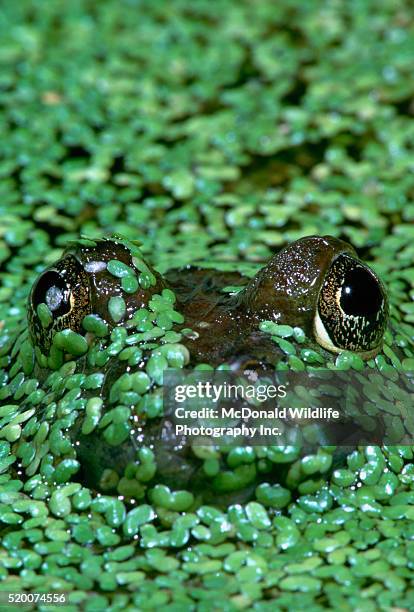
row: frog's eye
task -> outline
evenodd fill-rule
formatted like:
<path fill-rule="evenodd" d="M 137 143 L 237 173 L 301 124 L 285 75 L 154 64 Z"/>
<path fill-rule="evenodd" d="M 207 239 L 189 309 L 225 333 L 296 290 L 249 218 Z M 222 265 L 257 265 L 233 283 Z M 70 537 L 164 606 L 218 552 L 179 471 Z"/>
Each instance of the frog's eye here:
<path fill-rule="evenodd" d="M 387 322 L 388 312 L 387 299 L 381 282 L 370 268 L 351 256 L 342 254 L 334 260 L 325 278 L 319 294 L 316 314 L 314 321 L 314 334 L 319 344 L 330 351 L 337 352 L 348 350 L 357 352 L 366 358 L 373 356 L 379 350 Z"/>
<path fill-rule="evenodd" d="M 38 345 L 43 352 L 47 353 L 54 335 L 58 331 L 69 328 L 78 333 L 83 317 L 90 312 L 90 306 L 89 285 L 86 272 L 80 262 L 73 255 L 67 255 L 56 263 L 52 268 L 45 271 L 39 276 L 30 293 L 28 315 L 30 331 L 34 343 Z"/>
<path fill-rule="evenodd" d="M 61 316 L 70 312 L 71 308 L 70 298 L 71 292 L 69 283 L 56 271 L 51 270 L 44 273 L 40 276 L 33 289 L 31 299 L 33 308 L 36 309 L 42 303 L 46 304 L 54 318 Z"/>

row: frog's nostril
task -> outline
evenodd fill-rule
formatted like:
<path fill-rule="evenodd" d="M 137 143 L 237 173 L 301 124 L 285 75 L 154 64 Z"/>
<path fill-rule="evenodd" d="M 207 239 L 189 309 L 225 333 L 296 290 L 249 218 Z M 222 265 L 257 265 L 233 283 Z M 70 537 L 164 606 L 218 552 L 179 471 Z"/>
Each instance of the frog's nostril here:
<path fill-rule="evenodd" d="M 379 350 L 387 322 L 388 314 L 388 307 L 386 295 L 380 280 L 369 267 L 349 255 L 341 254 L 333 262 L 326 276 L 320 292 L 314 323 L 314 333 L 319 344 L 334 352 L 349 350 L 357 352 L 368 358 L 375 354 Z"/>

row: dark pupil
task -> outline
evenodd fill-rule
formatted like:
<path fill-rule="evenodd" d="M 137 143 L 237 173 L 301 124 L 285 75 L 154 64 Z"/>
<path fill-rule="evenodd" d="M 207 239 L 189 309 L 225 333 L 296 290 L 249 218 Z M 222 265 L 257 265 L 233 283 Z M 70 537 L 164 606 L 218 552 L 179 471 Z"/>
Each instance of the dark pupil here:
<path fill-rule="evenodd" d="M 61 316 L 70 311 L 69 296 L 69 291 L 65 282 L 61 275 L 53 271 L 48 271 L 41 276 L 33 292 L 32 301 L 35 309 L 40 303 L 46 303 L 52 313 L 56 317 Z"/>
<path fill-rule="evenodd" d="M 344 312 L 349 315 L 368 317 L 375 314 L 380 310 L 383 300 L 379 284 L 373 275 L 362 267 L 358 266 L 351 269 L 346 272 L 341 292 L 340 304 Z"/>

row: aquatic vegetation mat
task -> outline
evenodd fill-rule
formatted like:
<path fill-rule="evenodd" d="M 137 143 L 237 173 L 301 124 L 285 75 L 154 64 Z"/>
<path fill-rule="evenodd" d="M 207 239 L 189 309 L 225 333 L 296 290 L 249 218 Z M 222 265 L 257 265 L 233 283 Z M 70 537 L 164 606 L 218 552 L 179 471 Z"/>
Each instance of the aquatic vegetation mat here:
<path fill-rule="evenodd" d="M 403 410 L 412 397 L 414 372 L 414 178 L 412 167 L 414 85 L 412 74 L 414 8 L 406 1 L 333 2 L 204 0 L 73 2 L 4 1 L 1 6 L 0 89 L 1 114 L 0 169 L 0 609 L 13 609 L 2 595 L 9 592 L 65 593 L 65 605 L 24 604 L 26 610 L 177 610 L 414 610 L 414 445 L 396 445 L 403 428 L 414 432 L 414 415 Z M 217 293 L 236 295 L 273 254 L 290 242 L 309 235 L 330 235 L 347 241 L 384 281 L 390 304 L 390 318 L 381 352 L 367 361 L 347 350 L 335 356 L 318 346 L 300 327 L 262 322 L 260 330 L 277 359 L 277 369 L 298 372 L 320 369 L 361 374 L 360 398 L 374 400 L 388 416 L 395 441 L 340 451 L 329 444 L 307 454 L 298 446 L 247 446 L 229 450 L 208 446 L 176 447 L 174 439 L 161 443 L 156 424 L 161 416 L 163 371 L 194 366 L 207 372 L 218 365 L 199 361 L 189 349 L 195 332 L 179 308 L 176 292 L 162 284 L 161 275 L 179 285 L 190 265 L 209 272 Z M 105 279 L 110 280 L 104 312 L 90 302 L 77 322 L 46 333 L 61 302 L 59 286 L 35 303 L 36 334 L 28 335 L 28 297 L 34 281 L 68 249 L 92 251 L 111 235 L 119 249 L 106 260 Z M 138 290 L 146 303 L 133 303 Z M 100 272 L 90 260 L 89 273 Z"/>

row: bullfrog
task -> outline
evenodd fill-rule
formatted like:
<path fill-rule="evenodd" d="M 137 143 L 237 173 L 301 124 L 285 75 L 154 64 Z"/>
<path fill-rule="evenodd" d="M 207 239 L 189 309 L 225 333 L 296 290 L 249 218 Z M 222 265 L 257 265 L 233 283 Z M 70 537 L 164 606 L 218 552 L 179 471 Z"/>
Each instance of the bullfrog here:
<path fill-rule="evenodd" d="M 68 246 L 60 259 L 40 274 L 30 292 L 28 304 L 29 333 L 36 355 L 36 376 L 47 383 L 62 368 L 69 367 L 73 382 L 86 387 L 72 397 L 82 410 L 72 410 L 65 432 L 69 432 L 73 455 L 80 463 L 78 476 L 89 486 L 99 490 L 120 492 L 118 483 L 139 473 L 140 486 L 153 479 L 174 486 L 187 486 L 212 491 L 229 488 L 249 493 L 256 474 L 250 467 L 231 486 L 221 484 L 220 473 L 213 474 L 212 485 L 206 488 L 202 454 L 173 433 L 173 427 L 160 429 L 162 372 L 165 367 L 216 367 L 225 364 L 236 371 L 247 365 L 273 370 L 282 357 L 282 351 L 263 330 L 263 323 L 270 322 L 303 330 L 310 344 L 332 353 L 351 351 L 368 361 L 380 351 L 388 317 L 388 300 L 384 286 L 373 270 L 360 260 L 352 246 L 332 236 L 309 236 L 293 242 L 276 254 L 251 279 L 236 272 L 222 272 L 190 266 L 161 275 L 144 258 L 136 242 L 117 236 L 95 240 L 82 239 Z M 143 476 L 142 467 L 149 455 L 156 467 Z M 227 292 L 229 286 L 238 290 Z"/>
<path fill-rule="evenodd" d="M 384 286 L 374 271 L 360 260 L 352 246 L 339 239 L 328 236 L 311 236 L 297 240 L 279 252 L 235 295 L 222 294 L 222 289 L 229 284 L 244 284 L 246 280 L 237 273 L 218 273 L 190 267 L 168 273 L 163 277 L 146 262 L 133 246 L 115 239 L 99 240 L 92 246 L 69 247 L 60 259 L 41 274 L 34 284 L 29 297 L 28 317 L 32 341 L 44 356 L 63 341 L 57 333 L 68 329 L 77 334 L 86 334 L 82 324 L 85 316 L 96 315 L 111 329 L 118 324 L 129 324 L 137 310 L 147 307 L 152 298 L 166 289 L 175 293 L 177 310 L 183 315 L 185 322 L 180 325 L 194 331 L 184 341 L 190 352 L 192 364 L 203 362 L 215 365 L 239 355 L 275 360 L 263 334 L 258 331 L 260 322 L 267 320 L 302 328 L 307 335 L 328 351 L 337 352 L 348 350 L 358 353 L 363 359 L 369 359 L 379 353 L 388 317 L 388 302 Z M 115 309 L 118 302 L 121 310 Z"/>

